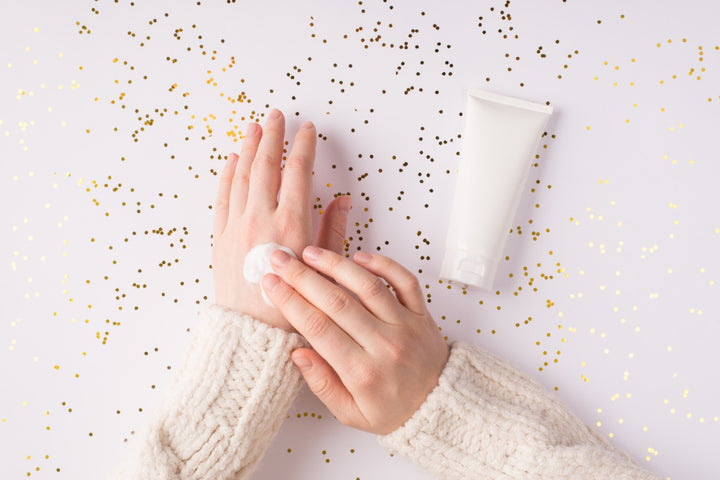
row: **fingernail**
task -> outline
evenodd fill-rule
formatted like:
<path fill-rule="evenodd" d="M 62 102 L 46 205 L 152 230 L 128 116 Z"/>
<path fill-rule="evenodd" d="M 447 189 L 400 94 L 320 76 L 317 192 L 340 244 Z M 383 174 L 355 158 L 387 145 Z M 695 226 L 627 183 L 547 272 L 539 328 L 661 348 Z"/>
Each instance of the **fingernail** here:
<path fill-rule="evenodd" d="M 281 112 L 277 109 L 272 109 L 268 114 L 268 119 L 271 120 L 275 120 L 280 118 L 281 116 Z"/>
<path fill-rule="evenodd" d="M 228 156 L 228 161 L 234 161 L 238 159 L 240 157 L 235 153 L 230 153 Z"/>
<path fill-rule="evenodd" d="M 277 249 L 272 253 L 270 258 L 272 263 L 279 266 L 284 266 L 290 260 L 290 256 L 285 252 L 281 250 Z"/>
<path fill-rule="evenodd" d="M 369 263 L 372 258 L 372 256 L 368 253 L 360 251 L 359 251 L 354 254 L 354 259 L 356 263 Z"/>
<path fill-rule="evenodd" d="M 346 214 L 350 211 L 352 204 L 352 200 L 351 196 L 347 195 L 345 195 L 339 202 L 339 203 L 338 207 L 340 211 Z"/>
<path fill-rule="evenodd" d="M 295 364 L 301 372 L 305 372 L 312 368 L 312 361 L 305 356 L 295 356 L 291 358 Z"/>
<path fill-rule="evenodd" d="M 306 258 L 310 260 L 316 260 L 322 252 L 321 249 L 318 248 L 314 246 L 308 246 L 304 249 L 303 256 Z"/>
<path fill-rule="evenodd" d="M 303 123 L 300 128 L 303 129 L 310 129 L 314 128 L 314 124 L 312 122 L 308 121 L 307 121 Z"/>
<path fill-rule="evenodd" d="M 269 291 L 273 291 L 280 283 L 279 277 L 273 274 L 266 274 L 263 278 L 263 286 L 266 292 Z"/>
<path fill-rule="evenodd" d="M 259 127 L 256 122 L 249 122 L 247 126 L 246 133 L 246 137 L 251 137 L 256 135 Z"/>

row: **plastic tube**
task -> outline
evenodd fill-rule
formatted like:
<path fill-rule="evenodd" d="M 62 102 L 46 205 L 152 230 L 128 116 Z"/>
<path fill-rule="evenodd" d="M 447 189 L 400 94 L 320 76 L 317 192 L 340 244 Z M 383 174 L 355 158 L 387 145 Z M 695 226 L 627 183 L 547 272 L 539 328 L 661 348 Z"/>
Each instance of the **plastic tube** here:
<path fill-rule="evenodd" d="M 468 102 L 459 167 L 440 277 L 489 290 L 490 291 L 529 172 L 531 164 L 542 134 L 552 112 L 551 107 L 470 88 L 468 92 Z"/>

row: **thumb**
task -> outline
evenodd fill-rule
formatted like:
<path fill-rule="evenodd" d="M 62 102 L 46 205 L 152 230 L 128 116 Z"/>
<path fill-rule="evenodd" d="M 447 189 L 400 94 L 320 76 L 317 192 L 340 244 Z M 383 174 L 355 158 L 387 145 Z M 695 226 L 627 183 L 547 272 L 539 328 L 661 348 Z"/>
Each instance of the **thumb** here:
<path fill-rule="evenodd" d="M 330 203 L 321 218 L 316 245 L 324 249 L 332 251 L 339 254 L 343 254 L 347 224 L 348 213 L 351 207 L 352 201 L 350 195 L 344 195 L 336 198 Z"/>
<path fill-rule="evenodd" d="M 369 425 L 356 403 L 354 399 L 332 367 L 316 351 L 306 348 L 299 348 L 293 352 L 291 358 L 305 379 L 310 389 L 341 423 L 355 428 L 368 429 Z"/>

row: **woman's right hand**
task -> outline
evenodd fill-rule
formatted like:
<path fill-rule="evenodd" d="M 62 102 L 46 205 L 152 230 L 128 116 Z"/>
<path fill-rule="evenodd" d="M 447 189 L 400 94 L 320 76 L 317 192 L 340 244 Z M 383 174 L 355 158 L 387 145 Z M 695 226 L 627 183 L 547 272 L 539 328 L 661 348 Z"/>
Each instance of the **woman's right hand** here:
<path fill-rule="evenodd" d="M 272 255 L 271 262 L 277 275 L 266 274 L 262 282 L 270 299 L 288 321 L 310 342 L 314 349 L 301 348 L 293 351 L 292 358 L 304 376 L 310 388 L 342 423 L 369 432 L 387 434 L 401 426 L 413 415 L 436 385 L 449 356 L 449 349 L 427 309 L 417 278 L 398 263 L 381 255 L 357 252 L 353 262 L 331 251 L 309 246 L 303 250 L 302 262 L 277 249 Z M 394 288 L 394 294 L 379 277 L 383 278 Z M 360 301 L 355 300 L 342 286 L 354 293 Z M 320 274 L 337 281 L 337 285 Z"/>

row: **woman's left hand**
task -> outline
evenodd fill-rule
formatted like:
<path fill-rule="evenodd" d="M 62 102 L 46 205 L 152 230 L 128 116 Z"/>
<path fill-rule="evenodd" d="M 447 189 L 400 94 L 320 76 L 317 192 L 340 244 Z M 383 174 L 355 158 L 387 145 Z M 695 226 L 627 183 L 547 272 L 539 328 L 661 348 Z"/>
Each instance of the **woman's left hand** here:
<path fill-rule="evenodd" d="M 299 127 L 281 176 L 281 164 L 284 151 L 285 121 L 280 110 L 270 110 L 264 130 L 254 122 L 249 123 L 240 154 L 230 154 L 220 178 L 214 221 L 212 258 L 216 303 L 279 328 L 292 331 L 293 327 L 278 310 L 265 303 L 261 296 L 259 285 L 249 285 L 243 277 L 243 267 L 246 254 L 256 245 L 272 242 L 288 247 L 297 255 L 312 242 L 312 178 L 316 147 L 316 130 L 312 122 L 305 122 Z M 338 252 L 343 250 L 347 216 L 351 202 L 349 196 L 340 196 L 329 204 L 321 218 L 316 245 Z"/>

